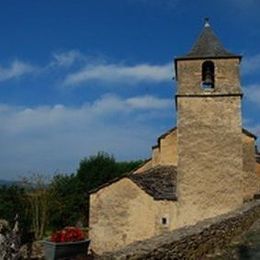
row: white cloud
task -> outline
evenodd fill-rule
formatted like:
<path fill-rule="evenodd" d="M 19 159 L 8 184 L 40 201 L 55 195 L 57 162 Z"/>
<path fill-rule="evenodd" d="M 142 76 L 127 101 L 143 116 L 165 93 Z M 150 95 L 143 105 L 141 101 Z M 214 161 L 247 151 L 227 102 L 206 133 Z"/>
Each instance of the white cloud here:
<path fill-rule="evenodd" d="M 58 81 L 67 86 L 78 86 L 90 82 L 96 82 L 108 84 L 122 84 L 133 85 L 146 82 L 151 83 L 159 83 L 171 81 L 174 73 L 173 65 L 169 63 L 160 65 L 155 65 L 144 63 L 143 64 L 127 65 L 123 63 L 108 63 L 106 59 L 102 56 L 90 57 L 76 50 L 71 50 L 66 52 L 57 52 L 53 53 L 50 62 L 41 67 L 31 65 L 22 61 L 15 60 L 7 67 L 0 66 L 0 82 L 20 77 L 24 75 L 36 72 L 38 76 L 46 73 L 54 75 Z"/>
<path fill-rule="evenodd" d="M 114 83 L 135 84 L 145 82 L 153 82 L 157 83 L 170 81 L 173 75 L 172 65 L 170 64 L 159 65 L 141 64 L 131 66 L 120 64 L 97 64 L 93 65 L 88 65 L 84 68 L 79 71 L 70 74 L 65 78 L 64 83 L 66 85 L 79 85 L 85 83 L 89 81 L 95 81 L 109 83 Z"/>
<path fill-rule="evenodd" d="M 245 57 L 242 61 L 242 73 L 246 75 L 247 74 L 252 74 L 259 71 L 260 69 L 260 54 L 257 54 L 253 56 L 245 56 Z"/>
<path fill-rule="evenodd" d="M 85 56 L 83 54 L 76 50 L 71 50 L 67 52 L 62 52 L 54 53 L 53 56 L 53 60 L 51 63 L 52 66 L 68 67 L 72 65 L 77 61 L 84 60 L 85 58 Z"/>
<path fill-rule="evenodd" d="M 114 95 L 106 95 L 92 103 L 88 103 L 80 107 L 69 107 L 59 104 L 55 106 L 41 106 L 33 108 L 17 107 L 4 105 L 0 105 L 0 145 L 5 148 L 0 150 L 1 178 L 11 178 L 18 175 L 23 175 L 30 171 L 34 172 L 53 173 L 57 170 L 68 172 L 74 171 L 78 164 L 79 160 L 86 156 L 90 155 L 102 150 L 112 153 L 119 159 L 134 159 L 143 158 L 150 155 L 150 148 L 154 143 L 157 137 L 160 133 L 168 128 L 165 124 L 165 116 L 172 119 L 172 109 L 170 100 L 149 96 L 141 96 L 124 99 Z"/>
<path fill-rule="evenodd" d="M 159 99 L 155 97 L 151 96 L 144 96 L 142 97 L 138 97 L 130 98 L 126 100 L 126 103 L 133 108 L 144 109 L 160 109 L 169 108 L 173 102 L 172 100 L 168 99 Z"/>
<path fill-rule="evenodd" d="M 18 60 L 16 60 L 12 62 L 9 67 L 4 67 L 0 66 L 0 81 L 4 81 L 20 77 L 26 74 L 29 74 L 35 71 L 37 69 L 31 65 Z"/>
<path fill-rule="evenodd" d="M 258 106 L 260 106 L 260 84 L 253 84 L 255 85 L 250 85 L 245 87 L 244 89 L 245 93 L 245 97 L 250 101 L 257 105 Z"/>

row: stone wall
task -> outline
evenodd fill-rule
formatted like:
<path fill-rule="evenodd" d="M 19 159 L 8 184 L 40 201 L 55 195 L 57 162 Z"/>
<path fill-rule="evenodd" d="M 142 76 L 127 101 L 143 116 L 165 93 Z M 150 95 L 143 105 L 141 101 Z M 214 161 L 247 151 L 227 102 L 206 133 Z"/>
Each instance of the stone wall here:
<path fill-rule="evenodd" d="M 170 132 L 161 138 L 160 138 L 159 142 L 160 148 L 160 164 L 163 165 L 177 165 L 178 154 L 177 153 L 177 129 L 174 129 L 176 130 Z"/>
<path fill-rule="evenodd" d="M 156 166 L 160 164 L 161 156 L 161 152 L 159 144 L 157 147 L 153 147 L 152 150 L 152 161 L 151 159 L 152 163 L 152 167 Z"/>
<path fill-rule="evenodd" d="M 177 166 L 178 155 L 177 150 L 177 128 L 175 128 L 159 137 L 157 145 L 152 148 L 152 158 L 134 172 L 137 173 L 141 173 L 141 172 L 150 168 L 155 167 L 159 165 L 173 165 Z"/>
<path fill-rule="evenodd" d="M 259 186 L 259 191 L 260 189 L 260 163 L 256 163 L 256 174 L 258 178 L 259 182 L 258 180 Z"/>
<path fill-rule="evenodd" d="M 100 254 L 106 251 L 117 250 L 135 241 L 149 238 L 175 228 L 176 210 L 175 201 L 169 201 L 155 200 L 141 189 L 137 185 L 127 178 L 124 178 L 108 186 L 103 188 L 90 196 L 90 216 L 89 220 L 90 230 L 89 234 L 91 241 L 91 248 L 95 253 Z M 167 224 L 162 224 L 162 218 L 167 218 Z"/>
<path fill-rule="evenodd" d="M 230 59 L 214 59 L 210 60 L 215 63 L 215 86 L 212 96 L 219 93 L 224 94 L 237 93 L 237 94 L 241 93 L 240 85 L 239 66 L 240 62 L 238 58 L 234 58 Z M 209 91 L 205 93 L 201 87 L 202 77 L 202 63 L 206 60 L 179 60 L 177 63 L 177 73 L 178 85 L 177 94 L 181 95 L 194 94 L 203 94 L 209 95 Z"/>
<path fill-rule="evenodd" d="M 243 172 L 242 135 L 241 130 L 240 97 L 233 96 L 217 97 L 178 97 L 178 168 L 177 195 L 179 204 L 178 223 L 179 227 L 193 224 L 203 219 L 212 217 L 229 212 L 241 206 L 243 202 L 242 186 Z"/>
<path fill-rule="evenodd" d="M 255 139 L 252 137 L 243 134 L 243 170 L 244 174 L 243 181 L 243 186 L 244 200 L 249 200 L 253 198 L 255 193 L 259 192 L 259 178 L 256 173 L 256 169 L 255 150 Z"/>
<path fill-rule="evenodd" d="M 108 253 L 96 258 L 99 259 L 136 259 L 134 260 L 143 259 L 182 259 L 180 260 L 189 259 L 202 259 L 207 254 L 212 252 L 217 248 L 223 247 L 235 237 L 242 234 L 245 231 L 260 217 L 260 201 L 248 203 L 236 211 L 210 219 L 202 221 L 193 226 L 181 228 L 147 240 L 136 242 L 119 251 L 112 253 Z"/>

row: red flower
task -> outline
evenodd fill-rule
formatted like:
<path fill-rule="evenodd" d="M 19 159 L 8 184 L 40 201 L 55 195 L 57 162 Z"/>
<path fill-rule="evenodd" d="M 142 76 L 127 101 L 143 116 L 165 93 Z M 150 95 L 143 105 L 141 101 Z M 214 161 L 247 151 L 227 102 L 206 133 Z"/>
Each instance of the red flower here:
<path fill-rule="evenodd" d="M 53 242 L 71 242 L 84 240 L 85 237 L 83 232 L 81 229 L 73 227 L 67 227 L 62 230 L 54 232 L 51 236 L 51 239 L 49 239 Z"/>

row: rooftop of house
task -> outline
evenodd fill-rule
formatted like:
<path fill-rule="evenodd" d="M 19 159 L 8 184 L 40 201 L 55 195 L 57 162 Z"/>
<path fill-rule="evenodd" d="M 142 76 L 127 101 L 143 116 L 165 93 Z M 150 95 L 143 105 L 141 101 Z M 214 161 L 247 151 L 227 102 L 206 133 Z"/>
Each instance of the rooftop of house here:
<path fill-rule="evenodd" d="M 177 170 L 175 166 L 168 165 L 166 166 L 160 166 L 160 165 L 136 174 L 133 172 L 124 175 L 118 178 L 112 180 L 102 185 L 97 188 L 90 191 L 90 194 L 97 192 L 102 189 L 114 183 L 119 181 L 124 178 L 128 178 L 133 182 L 145 192 L 156 200 L 170 200 L 174 201 L 177 200 L 176 192 L 177 174 Z"/>
<path fill-rule="evenodd" d="M 133 174 L 128 177 L 148 194 L 156 200 L 177 200 L 176 192 L 177 174 L 177 170 L 175 166 L 169 166 L 160 166 L 154 167 L 143 172 L 138 174 Z"/>
<path fill-rule="evenodd" d="M 95 193 L 104 188 L 110 186 L 110 185 L 119 181 L 124 178 L 128 178 L 144 191 L 151 196 L 156 200 L 173 200 L 173 201 L 177 200 L 176 190 L 177 180 L 177 170 L 176 166 L 170 165 L 159 165 L 157 166 L 139 173 L 135 173 L 136 169 L 129 173 L 127 173 L 119 177 L 113 179 L 98 187 L 94 189 L 89 192 L 90 194 Z M 158 137 L 157 141 L 157 145 L 152 148 L 159 147 L 160 139 L 164 138 L 173 132 L 177 130 L 177 127 L 175 127 Z M 257 136 L 247 130 L 242 127 L 242 133 L 252 138 L 257 139 Z M 260 155 L 256 149 L 256 161 L 260 164 Z M 149 158 L 146 162 L 150 160 Z"/>

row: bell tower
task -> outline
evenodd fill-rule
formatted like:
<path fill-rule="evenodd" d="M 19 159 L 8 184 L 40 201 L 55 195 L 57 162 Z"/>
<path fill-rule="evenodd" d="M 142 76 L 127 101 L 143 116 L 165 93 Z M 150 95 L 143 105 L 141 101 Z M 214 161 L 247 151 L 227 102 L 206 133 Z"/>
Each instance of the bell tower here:
<path fill-rule="evenodd" d="M 240 85 L 239 69 L 241 56 L 231 53 L 225 49 L 213 31 L 207 18 L 203 29 L 197 40 L 188 54 L 175 59 L 175 65 L 177 85 L 176 102 L 177 111 L 178 139 L 178 178 L 177 193 L 179 204 L 179 226 L 193 224 L 199 220 L 225 213 L 238 207 L 243 203 L 241 185 L 242 177 L 242 140 L 241 107 L 242 91 Z"/>

